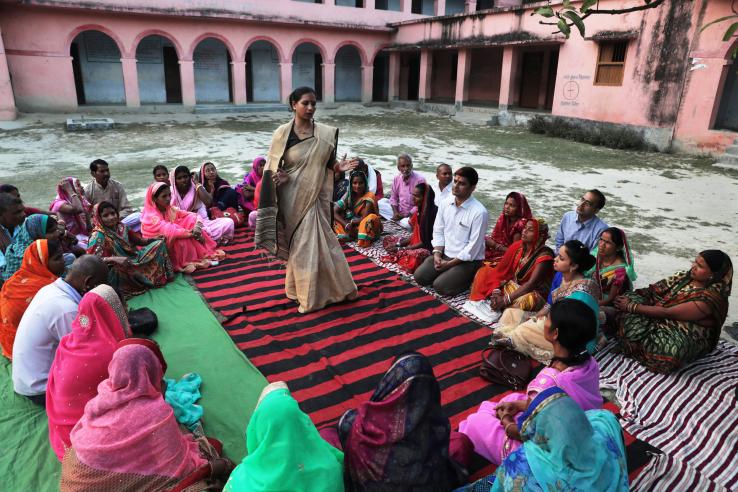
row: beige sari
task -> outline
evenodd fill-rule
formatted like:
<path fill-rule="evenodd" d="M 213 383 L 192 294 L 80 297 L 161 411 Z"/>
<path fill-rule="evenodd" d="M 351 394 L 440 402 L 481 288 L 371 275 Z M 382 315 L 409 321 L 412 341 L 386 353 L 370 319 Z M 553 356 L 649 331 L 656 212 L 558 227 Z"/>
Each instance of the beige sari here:
<path fill-rule="evenodd" d="M 331 221 L 331 202 L 334 182 L 332 166 L 328 166 L 329 160 L 333 159 L 337 143 L 338 129 L 314 122 L 314 135 L 287 149 L 287 143 L 293 123 L 291 121 L 275 130 L 268 156 L 258 211 L 255 240 L 256 246 L 287 262 L 285 289 L 287 297 L 299 302 L 299 312 L 306 313 L 320 309 L 328 304 L 356 298 L 358 289 L 353 281 L 343 250 L 333 231 Z M 280 168 L 289 175 L 289 180 L 274 190 L 271 176 Z"/>

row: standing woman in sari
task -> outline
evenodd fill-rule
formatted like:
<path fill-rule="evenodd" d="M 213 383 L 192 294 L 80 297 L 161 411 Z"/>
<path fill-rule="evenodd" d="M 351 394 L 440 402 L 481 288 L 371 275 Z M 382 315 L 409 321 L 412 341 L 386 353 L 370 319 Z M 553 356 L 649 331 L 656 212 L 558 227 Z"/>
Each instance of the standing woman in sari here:
<path fill-rule="evenodd" d="M 58 240 L 60 236 L 60 232 L 58 228 L 58 224 L 55 218 L 42 214 L 33 214 L 26 219 L 24 223 L 20 226 L 20 230 L 6 250 L 5 255 L 6 264 L 2 269 L 2 280 L 6 281 L 20 268 L 27 248 L 30 244 L 39 239 Z"/>
<path fill-rule="evenodd" d="M 334 229 L 340 242 L 341 241 L 358 240 L 359 247 L 367 247 L 378 238 L 382 231 L 382 225 L 378 213 L 378 206 L 374 193 L 368 190 L 368 184 L 366 175 L 358 169 L 351 172 L 349 179 L 350 185 L 346 195 L 335 204 L 334 211 Z"/>
<path fill-rule="evenodd" d="M 521 193 L 516 192 L 512 192 L 507 195 L 502 212 L 498 218 L 492 233 L 485 237 L 485 260 L 494 263 L 498 262 L 510 246 L 512 244 L 520 239 L 523 230 L 528 220 L 532 218 L 532 213 L 525 196 Z"/>
<path fill-rule="evenodd" d="M 477 271 L 471 289 L 470 300 L 465 303 L 463 307 L 481 319 L 493 323 L 500 319 L 504 308 L 513 307 L 528 311 L 534 311 L 543 307 L 549 292 L 553 275 L 554 252 L 544 244 L 549 236 L 547 223 L 540 217 L 528 220 L 521 236 L 521 240 L 511 245 L 496 266 L 484 265 Z"/>
<path fill-rule="evenodd" d="M 212 196 L 207 191 L 203 185 L 194 181 L 187 166 L 178 166 L 172 170 L 170 175 L 171 189 L 171 205 L 183 211 L 191 212 L 198 215 L 203 228 L 214 242 L 221 244 L 225 244 L 233 238 L 235 224 L 233 220 L 226 218 L 209 219 L 207 209 L 213 202 Z"/>
<path fill-rule="evenodd" d="M 433 248 L 431 243 L 432 239 L 434 222 L 438 209 L 435 203 L 435 193 L 432 187 L 425 183 L 419 183 L 413 191 L 413 203 L 417 209 L 411 217 L 409 222 L 412 228 L 411 237 L 388 236 L 385 240 L 385 248 L 388 252 L 389 256 L 383 257 L 381 261 L 396 263 L 409 273 L 413 273 L 431 253 Z"/>
<path fill-rule="evenodd" d="M 313 89 L 301 86 L 289 96 L 290 107 L 295 115 L 294 119 L 278 128 L 274 133 L 263 178 L 256 226 L 255 245 L 287 263 L 285 289 L 287 297 L 299 303 L 299 312 L 306 313 L 320 309 L 328 304 L 356 299 L 357 290 L 344 254 L 332 228 L 331 219 L 331 201 L 333 193 L 334 173 L 351 171 L 357 166 L 357 162 L 344 160 L 337 162 L 335 158 L 338 134 L 338 129 L 314 122 L 313 117 L 316 107 L 316 95 Z"/>
<path fill-rule="evenodd" d="M 231 208 L 238 211 L 239 199 L 239 194 L 231 187 L 227 181 L 219 176 L 217 169 L 214 163 L 210 162 L 205 162 L 200 169 L 199 178 L 206 191 L 212 196 L 212 205 L 217 206 L 220 210 L 224 210 Z"/>
<path fill-rule="evenodd" d="M 79 246 L 86 249 L 89 235 L 91 228 L 91 216 L 92 206 L 85 197 L 84 192 L 79 180 L 74 177 L 66 177 L 61 180 L 57 186 L 57 197 L 51 202 L 50 210 L 57 213 L 59 217 L 64 223 L 68 231 L 77 238 Z"/>
<path fill-rule="evenodd" d="M 206 268 L 211 265 L 211 260 L 219 260 L 225 257 L 225 253 L 216 249 L 216 244 L 204 230 L 199 216 L 195 213 L 184 211 L 170 205 L 171 195 L 170 187 L 166 183 L 154 182 L 147 189 L 144 208 L 141 220 L 141 232 L 144 238 L 155 238 L 164 236 L 166 242 L 168 253 L 175 271 L 190 273 L 197 269 Z"/>
<path fill-rule="evenodd" d="M 628 292 L 614 300 L 614 306 L 618 310 L 616 339 L 625 355 L 633 358 L 650 370 L 661 373 L 671 372 L 707 354 L 715 348 L 728 312 L 728 301 L 732 287 L 733 267 L 729 256 L 720 250 L 705 250 L 697 256 L 690 271 L 679 272 L 646 288 Z"/>
<path fill-rule="evenodd" d="M 171 261 L 167 252 L 166 243 L 162 237 L 152 237 L 145 239 L 131 230 L 121 221 L 114 205 L 109 202 L 101 202 L 93 207 L 93 228 L 87 252 L 102 257 L 109 267 L 109 283 L 127 298 L 143 293 L 149 289 L 161 287 L 174 278 L 174 273 Z"/>

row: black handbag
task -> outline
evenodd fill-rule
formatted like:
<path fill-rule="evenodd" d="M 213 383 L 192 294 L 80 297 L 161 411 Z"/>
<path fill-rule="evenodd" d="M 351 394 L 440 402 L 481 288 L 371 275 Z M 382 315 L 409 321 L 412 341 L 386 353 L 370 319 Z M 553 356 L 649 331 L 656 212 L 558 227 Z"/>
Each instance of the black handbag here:
<path fill-rule="evenodd" d="M 524 389 L 529 382 L 532 370 L 531 360 L 528 357 L 513 350 L 504 348 L 502 349 L 491 347 L 482 350 L 482 362 L 480 368 L 480 376 L 485 379 L 495 384 L 510 387 L 517 390 Z"/>

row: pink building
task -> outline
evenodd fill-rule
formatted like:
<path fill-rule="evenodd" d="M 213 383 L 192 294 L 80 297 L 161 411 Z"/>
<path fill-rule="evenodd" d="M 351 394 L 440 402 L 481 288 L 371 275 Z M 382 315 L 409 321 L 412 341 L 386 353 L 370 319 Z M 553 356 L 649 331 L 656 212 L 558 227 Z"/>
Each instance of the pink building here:
<path fill-rule="evenodd" d="M 725 25 L 699 31 L 706 22 L 730 14 L 730 0 L 667 1 L 659 9 L 614 16 L 590 16 L 585 39 L 574 33 L 568 41 L 530 12 L 547 3 L 518 0 L 199 0 L 101 0 L 90 2 L 54 0 L 0 0 L 0 119 L 12 119 L 18 111 L 76 111 L 83 106 L 118 105 L 157 111 L 157 105 L 258 104 L 284 101 L 294 86 L 313 85 L 324 102 L 395 102 L 446 111 L 493 108 L 503 123 L 523 122 L 533 111 L 584 121 L 633 127 L 658 148 L 720 153 L 738 137 L 738 66 L 729 55 L 737 40 L 722 42 Z M 601 0 L 600 8 L 613 8 L 643 3 L 639 0 Z"/>

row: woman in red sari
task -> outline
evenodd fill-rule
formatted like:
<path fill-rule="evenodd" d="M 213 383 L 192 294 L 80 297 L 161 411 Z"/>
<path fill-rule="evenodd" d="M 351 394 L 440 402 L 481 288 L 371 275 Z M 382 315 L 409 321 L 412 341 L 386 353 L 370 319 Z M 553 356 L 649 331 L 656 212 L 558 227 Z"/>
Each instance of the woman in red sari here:
<path fill-rule="evenodd" d="M 419 183 L 413 191 L 413 201 L 417 211 L 413 213 L 409 221 L 413 231 L 409 238 L 403 238 L 395 236 L 387 237 L 384 245 L 389 254 L 381 259 L 387 263 L 396 263 L 409 273 L 413 273 L 431 252 L 433 248 L 431 243 L 433 232 L 433 226 L 438 209 L 435 203 L 435 193 L 431 187 L 425 183 Z"/>
<path fill-rule="evenodd" d="M 532 213 L 525 196 L 521 193 L 516 192 L 512 192 L 507 195 L 502 212 L 498 218 L 492 233 L 485 237 L 485 260 L 496 264 L 502 257 L 510 246 L 521 238 L 522 232 L 528 220 L 532 218 Z"/>
<path fill-rule="evenodd" d="M 549 236 L 547 223 L 541 218 L 528 219 L 520 240 L 511 245 L 496 266 L 485 265 L 477 271 L 471 289 L 470 300 L 464 304 L 464 309 L 487 322 L 494 323 L 499 319 L 503 310 L 511 306 L 527 311 L 536 311 L 544 305 L 551 286 L 551 281 L 554 273 L 553 268 L 554 252 L 544 244 Z"/>

